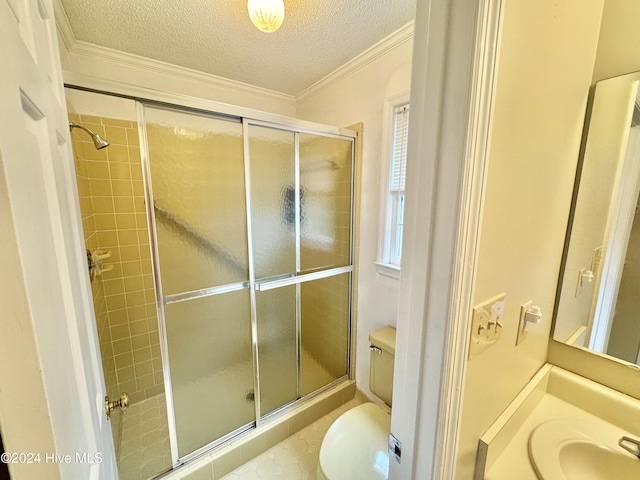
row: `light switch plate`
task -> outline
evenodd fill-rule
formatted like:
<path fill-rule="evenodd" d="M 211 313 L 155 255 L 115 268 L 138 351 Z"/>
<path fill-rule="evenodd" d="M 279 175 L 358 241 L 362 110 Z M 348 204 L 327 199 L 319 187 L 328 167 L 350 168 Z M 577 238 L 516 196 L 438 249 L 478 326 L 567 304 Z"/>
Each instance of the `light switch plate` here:
<path fill-rule="evenodd" d="M 494 344 L 501 338 L 504 322 L 504 315 L 506 292 L 505 292 L 477 305 L 473 309 L 472 325 L 470 335 L 469 360 Z"/>

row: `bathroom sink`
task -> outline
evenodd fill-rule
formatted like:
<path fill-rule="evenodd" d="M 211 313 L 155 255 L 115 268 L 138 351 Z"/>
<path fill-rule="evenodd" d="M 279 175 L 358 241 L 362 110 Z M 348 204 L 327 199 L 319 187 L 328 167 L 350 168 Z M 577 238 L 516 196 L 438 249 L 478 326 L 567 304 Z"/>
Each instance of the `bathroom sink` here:
<path fill-rule="evenodd" d="M 529 439 L 529 456 L 536 473 L 541 480 L 635 480 L 640 478 L 640 459 L 618 446 L 619 439 L 628 433 L 608 423 L 575 419 L 555 419 L 544 423 L 535 428 Z"/>

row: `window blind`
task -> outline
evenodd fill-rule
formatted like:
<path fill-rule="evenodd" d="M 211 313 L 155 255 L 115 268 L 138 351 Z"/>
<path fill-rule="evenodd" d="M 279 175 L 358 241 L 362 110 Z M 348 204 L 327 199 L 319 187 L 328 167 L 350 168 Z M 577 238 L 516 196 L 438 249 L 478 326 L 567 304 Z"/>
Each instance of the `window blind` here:
<path fill-rule="evenodd" d="M 394 110 L 394 133 L 392 158 L 392 166 L 390 188 L 392 193 L 403 193 L 405 188 L 406 170 L 407 144 L 408 136 L 409 114 L 409 105 L 398 107 Z"/>

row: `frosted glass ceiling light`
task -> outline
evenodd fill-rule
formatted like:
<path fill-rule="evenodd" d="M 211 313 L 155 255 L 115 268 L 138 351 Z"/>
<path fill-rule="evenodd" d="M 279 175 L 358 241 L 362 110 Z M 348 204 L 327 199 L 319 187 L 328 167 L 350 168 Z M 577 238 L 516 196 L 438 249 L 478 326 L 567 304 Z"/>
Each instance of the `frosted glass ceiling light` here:
<path fill-rule="evenodd" d="M 247 4 L 249 16 L 253 24 L 261 31 L 269 33 L 278 29 L 283 22 L 285 10 L 283 0 L 248 0 Z"/>

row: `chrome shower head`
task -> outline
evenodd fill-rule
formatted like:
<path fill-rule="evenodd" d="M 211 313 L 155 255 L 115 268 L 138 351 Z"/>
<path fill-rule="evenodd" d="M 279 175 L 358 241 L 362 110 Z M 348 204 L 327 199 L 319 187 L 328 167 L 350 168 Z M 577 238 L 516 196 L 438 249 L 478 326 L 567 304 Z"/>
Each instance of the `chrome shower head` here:
<path fill-rule="evenodd" d="M 89 134 L 92 138 L 95 148 L 99 150 L 107 147 L 111 144 L 107 140 L 102 137 L 86 127 L 69 121 L 69 129 L 75 128 L 79 128 L 83 130 Z"/>
<path fill-rule="evenodd" d="M 93 142 L 96 149 L 102 149 L 107 147 L 111 144 L 108 141 L 97 134 L 96 133 L 93 137 L 92 135 Z"/>

